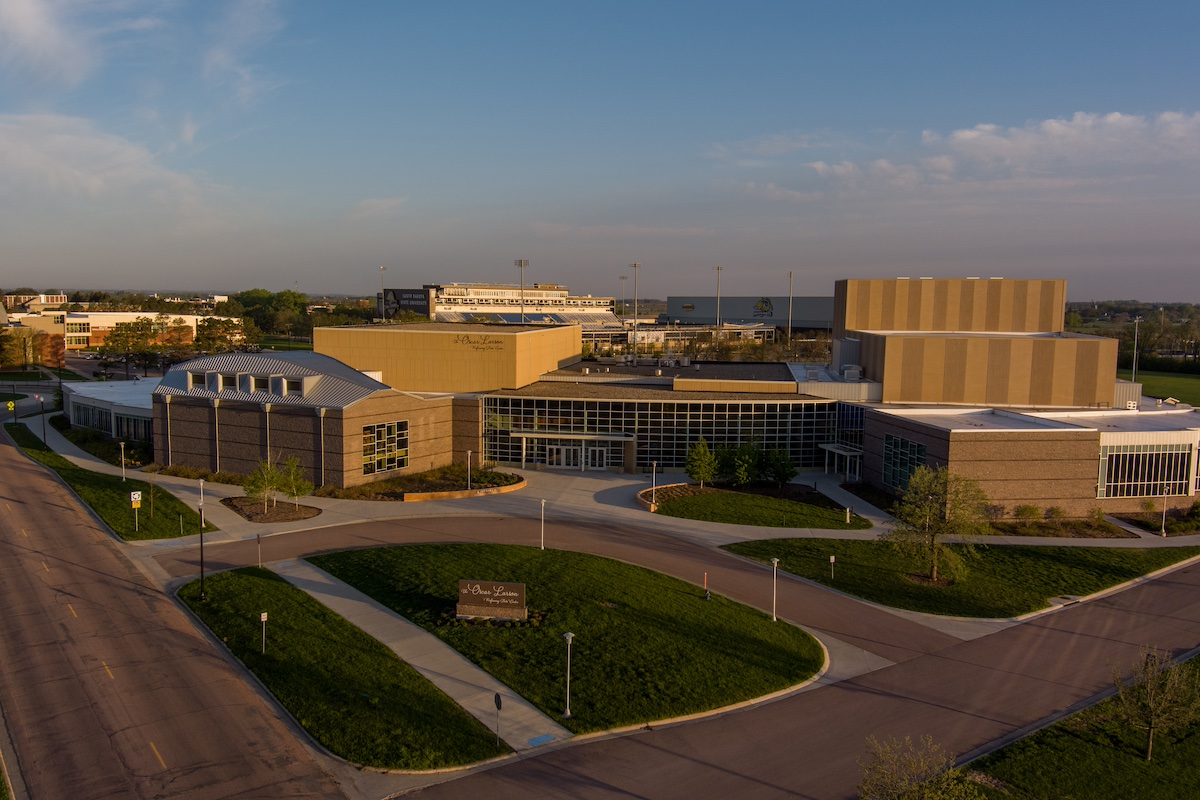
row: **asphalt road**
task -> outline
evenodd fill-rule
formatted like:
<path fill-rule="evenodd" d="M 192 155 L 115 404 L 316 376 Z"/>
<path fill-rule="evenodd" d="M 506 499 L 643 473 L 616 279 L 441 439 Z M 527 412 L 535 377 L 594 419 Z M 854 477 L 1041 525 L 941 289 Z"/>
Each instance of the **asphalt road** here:
<path fill-rule="evenodd" d="M 119 548 L 59 483 L 0 440 L 0 645 L 0 703 L 16 752 L 17 772 L 32 798 L 86 800 L 92 798 L 215 798 L 344 797 L 338 785 L 268 700 L 263 699 L 179 608 L 135 569 Z"/>
<path fill-rule="evenodd" d="M 988 636 L 965 642 L 870 605 L 789 578 L 779 581 L 779 616 L 891 659 L 893 666 L 830 686 L 718 717 L 549 751 L 421 790 L 421 798 L 487 797 L 496 800 L 536 797 L 609 798 L 853 798 L 867 738 L 928 734 L 955 753 L 967 753 L 1072 706 L 1110 687 L 1113 667 L 1128 668 L 1145 644 L 1180 652 L 1200 645 L 1200 563 L 1111 596 L 1058 611 Z M 713 549 L 647 531 L 591 525 L 547 525 L 547 541 L 556 547 L 595 553 L 639 564 L 698 583 L 707 571 L 712 590 L 765 609 L 770 607 L 769 570 Z M 324 550 L 421 541 L 489 541 L 536 544 L 534 520 L 441 518 L 368 523 L 270 538 L 263 542 L 264 561 L 288 559 Z M 210 564 L 226 567 L 254 563 L 257 555 L 254 541 L 213 546 L 206 554 Z M 196 553 L 185 551 L 157 557 L 164 570 L 177 577 L 196 574 Z"/>

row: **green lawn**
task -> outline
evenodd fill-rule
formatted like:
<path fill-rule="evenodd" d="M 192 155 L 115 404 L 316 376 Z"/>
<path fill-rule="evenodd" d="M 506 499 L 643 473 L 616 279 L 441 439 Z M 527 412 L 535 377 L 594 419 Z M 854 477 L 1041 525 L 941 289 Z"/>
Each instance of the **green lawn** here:
<path fill-rule="evenodd" d="M 26 396 L 22 394 L 15 394 L 3 392 L 0 392 L 0 402 L 15 401 L 20 400 Z"/>
<path fill-rule="evenodd" d="M 1139 382 L 1143 384 L 1143 392 L 1146 396 L 1165 399 L 1171 397 L 1194 406 L 1200 406 L 1200 375 L 1180 373 L 1154 372 L 1139 370 L 1137 376 Z M 1131 370 L 1118 370 L 1118 377 L 1128 380 L 1131 376 Z"/>
<path fill-rule="evenodd" d="M 122 453 L 120 442 L 92 429 L 68 427 L 59 431 L 63 437 L 84 451 L 115 466 L 120 466 Z M 126 469 L 140 468 L 153 460 L 152 446 L 145 442 L 130 441 L 126 443 L 124 450 Z"/>
<path fill-rule="evenodd" d="M 981 772 L 1005 784 L 1004 790 L 986 787 L 985 795 L 996 800 L 1153 800 L 1175 800 L 1200 794 L 1200 724 L 1175 735 L 1155 734 L 1154 761 L 1146 763 L 1144 759 L 1145 732 L 1132 730 L 1114 718 L 1112 700 L 1105 701 L 972 763 L 968 769 Z"/>
<path fill-rule="evenodd" d="M 1047 607 L 1049 599 L 1064 595 L 1088 595 L 1199 554 L 1200 547 L 1153 549 L 1125 549 L 1082 547 L 999 546 L 979 547 L 980 558 L 969 561 L 967 578 L 949 586 L 931 586 L 909 577 L 923 572 L 886 542 L 815 539 L 789 539 L 728 544 L 723 549 L 767 563 L 773 557 L 781 558 L 780 569 L 883 605 L 935 614 L 970 617 L 1012 617 Z M 830 578 L 829 555 L 835 556 L 834 579 Z"/>
<path fill-rule="evenodd" d="M 384 646 L 303 592 L 267 570 L 248 568 L 213 575 L 206 580 L 207 603 L 199 601 L 199 580 L 183 586 L 178 594 L 315 739 L 336 754 L 355 763 L 388 769 L 426 770 L 468 764 L 510 752 L 506 745 L 496 743 L 495 735 Z M 268 612 L 265 655 L 259 613 Z"/>
<path fill-rule="evenodd" d="M 180 515 L 183 519 L 183 536 L 199 532 L 199 513 L 159 486 L 130 478 L 123 482 L 120 477 L 96 473 L 79 467 L 49 449 L 23 426 L 6 423 L 5 429 L 18 445 L 32 458 L 57 472 L 63 479 L 104 521 L 117 535 L 126 540 L 142 540 L 176 538 L 180 536 Z M 129 494 L 135 491 L 142 491 L 142 505 L 138 512 L 137 531 Z M 205 531 L 216 531 L 216 527 L 206 522 Z"/>
<path fill-rule="evenodd" d="M 579 733 L 637 724 L 709 710 L 784 689 L 810 678 L 823 664 L 822 648 L 804 631 L 716 595 L 706 602 L 699 587 L 634 566 L 586 554 L 522 547 L 480 544 L 408 546 L 344 552 L 309 559 L 442 639 L 563 725 Z M 459 579 L 512 581 L 527 584 L 527 605 L 538 622 L 513 627 L 454 624 L 453 613 Z M 576 634 L 572 649 L 571 719 L 562 720 L 565 705 L 566 631 Z"/>
<path fill-rule="evenodd" d="M 408 474 L 351 487 L 342 488 L 331 486 L 321 487 L 315 494 L 343 499 L 370 500 L 378 499 L 387 500 L 411 492 L 442 492 L 467 490 L 467 469 L 465 463 L 460 462 L 419 473 Z M 521 479 L 514 474 L 476 467 L 471 469 L 472 489 L 507 486 L 518 483 Z"/>
<path fill-rule="evenodd" d="M 285 336 L 262 336 L 260 343 L 261 350 L 289 351 L 312 350 L 313 346 L 311 339 L 305 340 L 294 338 L 290 339 Z"/>
<path fill-rule="evenodd" d="M 658 513 L 668 516 L 731 524 L 753 525 L 769 527 L 835 529 L 864 529 L 872 527 L 870 521 L 858 515 L 852 515 L 850 525 L 845 522 L 845 513 L 842 509 L 826 508 L 806 503 L 760 495 L 736 492 L 718 492 L 671 499 L 658 505 Z"/>
<path fill-rule="evenodd" d="M 19 382 L 24 383 L 31 382 L 48 381 L 46 374 L 36 370 L 22 371 L 17 371 L 8 371 L 0 372 L 0 383 L 9 382 Z"/>

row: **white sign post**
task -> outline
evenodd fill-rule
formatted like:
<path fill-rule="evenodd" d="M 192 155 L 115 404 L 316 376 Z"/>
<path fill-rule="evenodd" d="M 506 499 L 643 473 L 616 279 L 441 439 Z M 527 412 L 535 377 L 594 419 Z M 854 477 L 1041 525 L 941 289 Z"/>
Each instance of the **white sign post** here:
<path fill-rule="evenodd" d="M 266 655 L 265 654 L 265 634 L 266 624 L 268 617 L 268 613 L 264 611 L 260 615 L 260 620 L 262 624 L 262 654 Z"/>
<path fill-rule="evenodd" d="M 829 559 L 831 567 L 831 582 L 834 578 L 834 570 L 835 560 L 836 560 L 834 555 L 830 555 Z"/>
<path fill-rule="evenodd" d="M 142 494 L 140 491 L 130 492 L 131 504 L 135 514 L 135 532 L 138 532 L 139 528 L 138 513 L 141 503 L 141 498 Z"/>

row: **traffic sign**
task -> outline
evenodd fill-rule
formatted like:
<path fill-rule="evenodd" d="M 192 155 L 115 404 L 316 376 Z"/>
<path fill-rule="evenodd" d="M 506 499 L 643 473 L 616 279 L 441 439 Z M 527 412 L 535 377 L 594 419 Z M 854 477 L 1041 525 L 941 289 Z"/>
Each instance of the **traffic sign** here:
<path fill-rule="evenodd" d="M 8 401 L 7 406 L 7 410 L 10 411 L 14 411 L 15 409 L 15 402 L 11 401 Z"/>
<path fill-rule="evenodd" d="M 136 503 L 141 501 L 142 497 L 142 492 L 139 491 L 135 491 L 130 493 L 131 501 Z"/>
<path fill-rule="evenodd" d="M 264 611 L 265 612 L 261 612 L 260 617 L 260 621 L 265 623 L 268 619 L 268 613 Z"/>

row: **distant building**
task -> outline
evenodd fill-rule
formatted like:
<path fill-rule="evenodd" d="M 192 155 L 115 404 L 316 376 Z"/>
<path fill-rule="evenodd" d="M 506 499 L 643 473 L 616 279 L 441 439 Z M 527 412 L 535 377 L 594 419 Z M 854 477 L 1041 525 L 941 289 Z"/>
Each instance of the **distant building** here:
<path fill-rule="evenodd" d="M 4 296 L 4 305 L 11 311 L 21 310 L 30 311 L 39 311 L 45 308 L 53 308 L 67 304 L 67 296 L 63 294 L 10 294 Z"/>
<path fill-rule="evenodd" d="M 448 284 L 428 284 L 419 289 L 388 289 L 384 291 L 384 318 L 391 319 L 400 311 L 409 311 L 437 322 L 542 323 L 584 324 L 593 320 L 596 315 L 604 315 L 606 320 L 615 320 L 615 299 L 610 297 L 571 296 L 567 287 L 552 283 L 535 283 L 524 286 L 505 284 L 475 283 L 452 283 Z"/>
<path fill-rule="evenodd" d="M 755 324 L 765 324 L 786 330 L 789 326 L 797 330 L 828 330 L 832 328 L 834 313 L 834 297 L 798 297 L 754 295 L 750 296 L 720 296 L 718 321 L 718 299 L 714 296 L 668 296 L 667 309 L 661 322 L 678 325 Z"/>
<path fill-rule="evenodd" d="M 21 317 L 18 321 L 19 325 L 65 336 L 65 346 L 68 351 L 92 349 L 103 345 L 110 332 L 118 326 L 130 324 L 144 318 L 158 321 L 159 314 L 149 312 L 95 312 L 91 311 L 69 312 L 59 311 Z M 166 314 L 167 325 L 183 324 L 188 330 L 184 342 L 191 342 L 195 337 L 199 321 L 208 318 L 233 320 L 234 318 L 184 314 Z"/>

